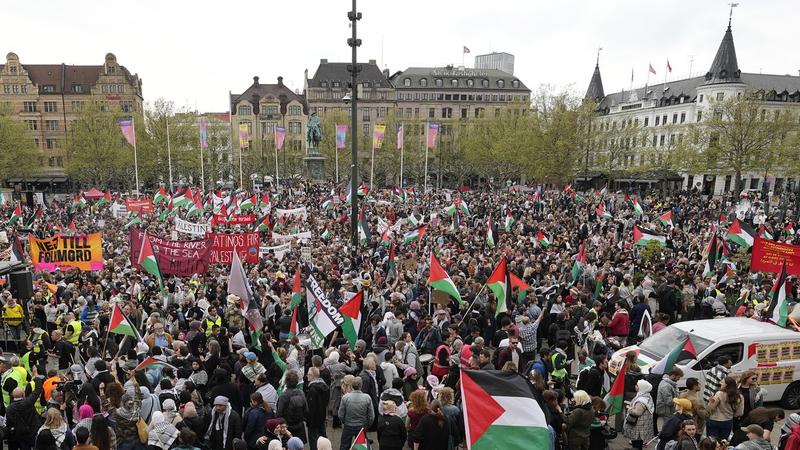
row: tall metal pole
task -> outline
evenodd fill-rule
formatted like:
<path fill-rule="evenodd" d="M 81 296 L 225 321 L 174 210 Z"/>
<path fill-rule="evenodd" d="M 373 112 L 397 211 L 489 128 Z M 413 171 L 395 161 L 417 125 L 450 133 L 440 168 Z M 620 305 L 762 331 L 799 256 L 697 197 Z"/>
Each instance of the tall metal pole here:
<path fill-rule="evenodd" d="M 201 190 L 205 196 L 205 183 L 204 168 L 203 139 L 202 135 L 203 131 L 201 129 L 201 136 L 199 142 L 200 169 L 201 171 Z M 207 127 L 207 125 L 202 118 L 198 119 L 201 121 L 200 127 L 204 126 Z M 207 130 L 206 132 L 206 140 L 207 138 Z M 198 114 L 196 110 L 197 115 Z"/>
<path fill-rule="evenodd" d="M 358 93 L 357 84 L 357 79 L 360 68 L 357 61 L 357 49 L 361 44 L 361 40 L 357 38 L 357 23 L 362 17 L 361 13 L 357 13 L 357 0 L 352 0 L 352 10 L 348 13 L 348 17 L 351 23 L 352 37 L 347 41 L 352 50 L 352 63 L 348 69 L 351 73 L 351 156 L 351 222 L 352 244 L 352 255 L 354 259 L 357 255 L 359 241 L 357 231 L 358 211 L 358 205 L 357 184 L 358 172 L 357 167 L 358 161 L 357 138 L 358 134 L 357 130 L 357 97 Z"/>
<path fill-rule="evenodd" d="M 170 193 L 173 188 L 173 176 L 171 160 L 171 148 L 170 141 L 169 126 L 168 115 L 165 115 L 166 128 L 166 132 L 168 152 L 168 163 L 169 179 Z"/>

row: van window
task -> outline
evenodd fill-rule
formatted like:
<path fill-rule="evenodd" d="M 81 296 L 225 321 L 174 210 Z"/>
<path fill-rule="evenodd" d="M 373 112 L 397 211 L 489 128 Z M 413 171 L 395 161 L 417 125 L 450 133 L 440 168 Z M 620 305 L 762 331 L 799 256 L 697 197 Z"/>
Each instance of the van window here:
<path fill-rule="evenodd" d="M 722 345 L 711 352 L 707 355 L 692 368 L 698 371 L 711 369 L 716 365 L 719 358 L 723 356 L 728 356 L 731 358 L 733 365 L 735 365 L 742 361 L 744 344 L 742 343 L 732 343 L 730 344 Z"/>
<path fill-rule="evenodd" d="M 644 340 L 639 346 L 642 353 L 654 360 L 658 361 L 675 348 L 675 346 L 685 338 L 686 332 L 679 329 L 673 325 L 668 327 Z M 691 334 L 690 339 L 697 353 L 701 353 L 710 346 L 713 342 L 710 340 Z"/>

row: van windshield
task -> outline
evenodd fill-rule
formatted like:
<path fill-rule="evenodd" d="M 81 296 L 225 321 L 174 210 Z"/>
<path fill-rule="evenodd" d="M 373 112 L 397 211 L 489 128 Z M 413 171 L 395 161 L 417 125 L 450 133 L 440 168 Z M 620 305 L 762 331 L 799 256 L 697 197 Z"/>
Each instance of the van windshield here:
<path fill-rule="evenodd" d="M 669 326 L 644 340 L 639 346 L 641 353 L 656 361 L 660 360 L 677 346 L 684 338 L 686 332 L 674 326 Z M 713 343 L 710 340 L 699 337 L 694 334 L 690 334 L 690 339 L 698 356 Z"/>

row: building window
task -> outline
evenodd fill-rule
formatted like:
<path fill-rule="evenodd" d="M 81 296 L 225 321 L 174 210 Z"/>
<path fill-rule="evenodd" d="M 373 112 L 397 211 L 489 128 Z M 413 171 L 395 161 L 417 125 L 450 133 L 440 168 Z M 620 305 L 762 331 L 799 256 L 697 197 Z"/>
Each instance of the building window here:
<path fill-rule="evenodd" d="M 288 108 L 288 115 L 294 116 L 301 115 L 301 106 L 297 105 L 290 105 Z"/>
<path fill-rule="evenodd" d="M 44 102 L 44 108 L 45 112 L 57 112 L 57 102 L 49 101 L 48 102 Z"/>
<path fill-rule="evenodd" d="M 428 82 L 427 78 L 421 78 L 419 81 L 419 85 L 422 87 L 427 87 L 428 83 Z"/>
<path fill-rule="evenodd" d="M 130 113 L 128 112 L 133 112 L 134 108 L 133 103 L 132 101 L 120 101 L 120 108 L 123 112 Z"/>
<path fill-rule="evenodd" d="M 445 94 L 444 99 L 448 101 L 452 100 L 452 95 L 450 94 Z"/>
<path fill-rule="evenodd" d="M 662 126 L 666 126 L 667 124 L 667 115 L 663 115 L 662 118 Z"/>
<path fill-rule="evenodd" d="M 410 87 L 411 85 L 411 79 L 409 78 L 405 78 L 403 81 L 403 85 L 406 87 Z"/>
<path fill-rule="evenodd" d="M 46 140 L 46 148 L 49 149 L 54 149 L 58 148 L 58 143 L 57 139 L 49 138 L 47 139 Z"/>
<path fill-rule="evenodd" d="M 428 117 L 431 118 L 435 118 L 435 108 L 431 107 L 432 108 L 428 108 Z"/>
<path fill-rule="evenodd" d="M 24 102 L 23 103 L 23 111 L 26 112 L 35 112 L 37 111 L 37 107 L 36 102 L 30 101 L 26 101 Z"/>
<path fill-rule="evenodd" d="M 451 87 L 458 87 L 458 79 L 455 79 L 455 78 L 451 80 Z"/>
<path fill-rule="evenodd" d="M 74 112 L 80 112 L 83 108 L 84 102 L 82 101 L 72 101 L 71 104 L 71 110 Z"/>
<path fill-rule="evenodd" d="M 699 111 L 697 114 L 697 122 L 701 122 L 702 120 L 702 111 Z"/>
<path fill-rule="evenodd" d="M 701 94 L 699 96 L 699 103 L 702 103 L 704 98 L 704 96 L 705 95 Z"/>
<path fill-rule="evenodd" d="M 362 126 L 363 135 L 365 136 L 369 136 L 370 134 L 370 124 L 368 123 L 364 123 Z"/>
<path fill-rule="evenodd" d="M 519 88 L 520 84 L 519 80 L 513 80 L 512 83 L 512 87 L 515 88 Z"/>
<path fill-rule="evenodd" d="M 468 118 L 468 108 L 461 108 L 461 118 L 464 119 Z"/>
<path fill-rule="evenodd" d="M 724 92 L 718 92 L 716 95 L 716 100 L 719 101 L 723 101 L 724 99 Z"/>
<path fill-rule="evenodd" d="M 332 83 L 332 87 L 334 88 L 338 88 L 341 87 L 341 82 L 339 81 L 333 81 Z"/>
<path fill-rule="evenodd" d="M 116 71 L 116 67 L 113 65 L 109 64 L 107 67 L 107 72 L 111 74 L 115 73 Z"/>
<path fill-rule="evenodd" d="M 414 108 L 414 118 L 419 118 L 420 110 L 419 108 Z"/>
<path fill-rule="evenodd" d="M 498 94 L 493 94 L 492 96 L 492 100 L 493 102 L 497 102 L 498 100 Z"/>
<path fill-rule="evenodd" d="M 279 109 L 278 105 L 267 105 L 265 109 L 265 114 L 268 115 L 278 115 L 279 113 Z"/>
<path fill-rule="evenodd" d="M 497 87 L 499 88 L 503 88 L 504 86 L 504 80 L 500 79 L 501 80 L 497 80 Z"/>
<path fill-rule="evenodd" d="M 441 117 L 444 118 L 451 118 L 452 116 L 452 108 L 450 108 L 444 107 L 446 108 L 442 108 L 442 113 Z"/>
<path fill-rule="evenodd" d="M 55 92 L 55 86 L 53 85 L 43 85 L 42 88 L 42 92 L 47 93 L 51 93 Z"/>
<path fill-rule="evenodd" d="M 680 116 L 680 123 L 684 123 L 686 118 L 686 113 L 684 112 L 682 112 Z"/>
<path fill-rule="evenodd" d="M 59 121 L 57 120 L 45 120 L 45 129 L 48 131 L 57 131 L 59 128 Z"/>
<path fill-rule="evenodd" d="M 75 83 L 73 83 L 72 86 L 72 92 L 75 93 L 82 93 L 83 91 L 83 86 L 79 84 Z"/>
<path fill-rule="evenodd" d="M 25 120 L 26 123 L 29 129 L 29 130 L 34 131 L 38 130 L 38 121 L 36 120 Z"/>
<path fill-rule="evenodd" d="M 249 105 L 240 105 L 238 108 L 238 115 L 244 116 L 248 115 L 252 115 L 252 107 Z"/>
<path fill-rule="evenodd" d="M 481 83 L 482 87 L 487 88 L 489 87 L 489 80 L 487 79 L 482 79 Z"/>
<path fill-rule="evenodd" d="M 502 94 L 499 96 L 499 100 L 501 101 L 505 101 L 506 100 L 506 96 Z M 510 98 L 509 99 L 510 101 Z"/>
<path fill-rule="evenodd" d="M 369 88 L 371 87 L 371 83 L 368 81 L 364 81 L 362 84 L 362 88 Z"/>
<path fill-rule="evenodd" d="M 644 120 L 643 126 L 646 127 L 650 126 L 649 125 L 649 117 L 645 117 Z"/>
<path fill-rule="evenodd" d="M 443 85 L 443 80 L 440 78 L 436 78 L 435 81 L 435 86 L 438 87 L 442 87 Z"/>
<path fill-rule="evenodd" d="M 659 146 L 664 146 L 665 140 L 665 135 L 660 135 L 659 140 Z"/>
<path fill-rule="evenodd" d="M 320 87 L 328 87 L 328 82 L 326 81 L 321 81 L 320 85 L 322 86 Z"/>
<path fill-rule="evenodd" d="M 467 79 L 466 82 L 467 87 L 473 87 L 474 85 L 474 80 L 472 79 Z"/>
<path fill-rule="evenodd" d="M 380 118 L 381 118 L 385 117 L 386 113 L 386 107 L 380 107 L 376 108 L 377 117 Z"/>
<path fill-rule="evenodd" d="M 302 126 L 301 122 L 297 121 L 290 121 L 289 124 L 289 133 L 292 134 L 300 134 L 302 131 Z"/>
<path fill-rule="evenodd" d="M 460 96 L 460 100 L 465 101 L 467 100 L 467 95 L 465 94 L 461 94 Z"/>
<path fill-rule="evenodd" d="M 367 106 L 367 108 L 362 108 L 362 121 L 365 122 L 369 122 L 370 120 L 370 110 Z"/>

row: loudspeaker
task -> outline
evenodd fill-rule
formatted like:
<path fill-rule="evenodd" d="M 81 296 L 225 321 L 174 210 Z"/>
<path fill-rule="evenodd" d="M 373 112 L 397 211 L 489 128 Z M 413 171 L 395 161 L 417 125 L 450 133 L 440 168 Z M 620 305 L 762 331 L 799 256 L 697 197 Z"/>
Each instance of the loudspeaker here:
<path fill-rule="evenodd" d="M 33 284 L 32 273 L 28 271 L 22 272 L 14 272 L 9 274 L 11 291 L 12 295 L 17 299 L 21 301 L 23 300 L 27 300 L 33 297 Z"/>

